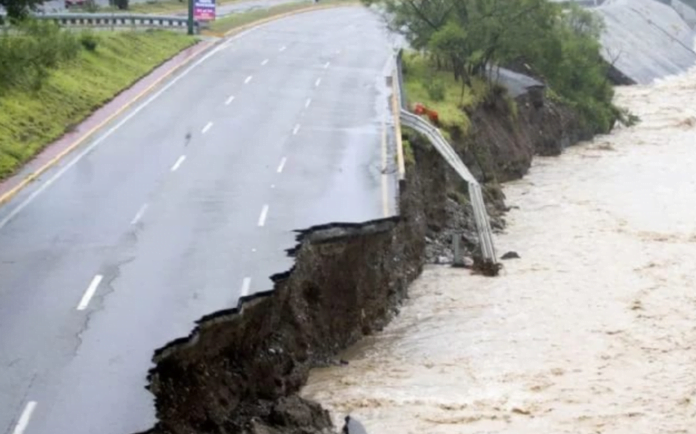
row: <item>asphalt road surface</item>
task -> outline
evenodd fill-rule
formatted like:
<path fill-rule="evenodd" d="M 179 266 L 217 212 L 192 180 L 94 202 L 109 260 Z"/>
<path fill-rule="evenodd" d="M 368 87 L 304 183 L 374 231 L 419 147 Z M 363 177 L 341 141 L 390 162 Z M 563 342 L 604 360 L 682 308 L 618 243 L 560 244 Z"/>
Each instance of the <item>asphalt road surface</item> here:
<path fill-rule="evenodd" d="M 270 275 L 292 266 L 283 250 L 294 245 L 293 229 L 334 221 L 362 221 L 394 213 L 395 175 L 383 171 L 383 161 L 393 168 L 393 152 L 383 153 L 383 124 L 388 112 L 388 92 L 383 75 L 391 50 L 378 18 L 361 8 L 344 8 L 299 15 L 258 28 L 222 44 L 175 77 L 150 98 L 124 114 L 75 154 L 0 210 L 0 433 L 27 434 L 127 434 L 149 428 L 156 421 L 152 397 L 145 388 L 153 350 L 189 333 L 200 316 L 236 305 L 240 295 L 271 289 Z"/>

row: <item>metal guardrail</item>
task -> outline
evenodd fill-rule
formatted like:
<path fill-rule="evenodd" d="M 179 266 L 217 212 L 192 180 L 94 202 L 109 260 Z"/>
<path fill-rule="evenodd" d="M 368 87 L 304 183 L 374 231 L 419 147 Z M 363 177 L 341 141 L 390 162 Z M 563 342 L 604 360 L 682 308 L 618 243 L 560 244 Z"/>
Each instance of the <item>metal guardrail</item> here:
<path fill-rule="evenodd" d="M 443 136 L 439 129 L 420 117 L 409 112 L 403 82 L 402 53 L 400 49 L 395 57 L 395 74 L 396 78 L 393 82 L 395 87 L 394 92 L 394 105 L 399 107 L 400 112 L 393 115 L 399 118 L 394 120 L 397 131 L 397 143 L 399 147 L 399 152 L 403 153 L 400 140 L 400 129 L 402 124 L 417 131 L 427 138 L 450 165 L 468 185 L 470 197 L 481 248 L 481 253 L 484 260 L 494 264 L 498 263 L 494 246 L 491 227 L 480 184 L 459 157 L 456 152 Z"/>
<path fill-rule="evenodd" d="M 99 27 L 108 28 L 121 27 L 183 29 L 187 29 L 187 17 L 151 15 L 142 14 L 96 13 L 46 13 L 34 15 L 35 19 L 53 21 L 63 27 Z M 194 28 L 197 34 L 200 26 L 197 21 L 194 24 Z"/>
<path fill-rule="evenodd" d="M 400 115 L 402 124 L 420 133 L 428 139 L 436 149 L 457 173 L 467 182 L 476 225 L 481 247 L 481 253 L 484 260 L 489 261 L 495 264 L 497 260 L 492 236 L 492 232 L 480 184 L 465 165 L 438 129 L 420 117 L 411 113 L 407 109 L 402 109 Z"/>

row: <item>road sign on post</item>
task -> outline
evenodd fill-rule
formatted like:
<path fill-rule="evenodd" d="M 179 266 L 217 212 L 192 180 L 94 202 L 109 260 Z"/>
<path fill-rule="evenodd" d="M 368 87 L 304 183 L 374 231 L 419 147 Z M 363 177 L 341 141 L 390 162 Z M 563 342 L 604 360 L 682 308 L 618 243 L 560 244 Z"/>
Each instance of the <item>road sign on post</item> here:
<path fill-rule="evenodd" d="M 194 4 L 194 19 L 199 22 L 211 21 L 215 20 L 216 12 L 216 4 L 215 0 L 193 0 Z"/>

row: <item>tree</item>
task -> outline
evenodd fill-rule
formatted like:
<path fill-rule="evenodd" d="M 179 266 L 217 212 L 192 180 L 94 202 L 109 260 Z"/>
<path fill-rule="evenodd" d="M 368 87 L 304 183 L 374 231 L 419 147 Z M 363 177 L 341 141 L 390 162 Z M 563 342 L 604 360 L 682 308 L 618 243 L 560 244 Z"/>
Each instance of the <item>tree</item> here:
<path fill-rule="evenodd" d="M 31 11 L 35 11 L 39 5 L 43 4 L 44 0 L 0 0 L 0 6 L 4 7 L 6 11 L 8 19 L 12 22 L 17 22 L 27 17 Z"/>

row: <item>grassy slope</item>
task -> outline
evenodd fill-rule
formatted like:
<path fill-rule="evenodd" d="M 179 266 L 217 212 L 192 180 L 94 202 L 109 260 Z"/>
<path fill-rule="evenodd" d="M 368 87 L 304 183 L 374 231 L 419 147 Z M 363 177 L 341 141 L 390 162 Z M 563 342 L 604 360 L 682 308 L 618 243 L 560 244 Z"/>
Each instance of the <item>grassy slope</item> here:
<path fill-rule="evenodd" d="M 436 70 L 428 59 L 416 53 L 408 52 L 403 56 L 404 74 L 404 85 L 410 104 L 421 103 L 430 109 L 437 111 L 442 125 L 445 129 L 449 127 L 458 127 L 461 131 L 466 132 L 470 126 L 470 122 L 464 110 L 475 107 L 480 101 L 482 96 L 485 92 L 485 82 L 474 82 L 474 88 L 466 87 L 462 90 L 461 83 L 456 82 L 451 72 Z M 435 100 L 427 88 L 433 83 L 442 87 L 444 98 Z"/>
<path fill-rule="evenodd" d="M 99 44 L 95 52 L 82 50 L 77 60 L 61 66 L 53 72 L 41 89 L 35 92 L 14 91 L 0 98 L 0 179 L 6 178 L 45 147 L 87 116 L 161 63 L 195 42 L 193 38 L 177 34 L 164 32 L 121 32 L 113 34 L 103 33 L 96 34 Z"/>

